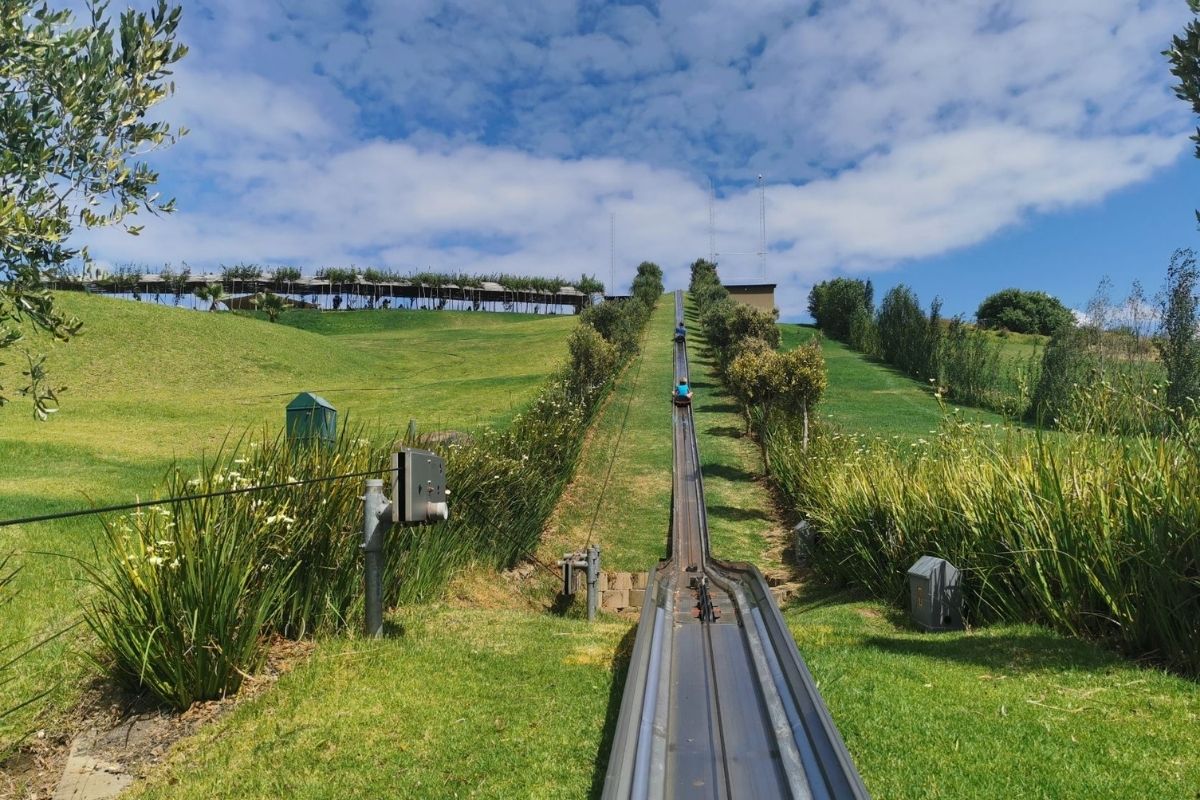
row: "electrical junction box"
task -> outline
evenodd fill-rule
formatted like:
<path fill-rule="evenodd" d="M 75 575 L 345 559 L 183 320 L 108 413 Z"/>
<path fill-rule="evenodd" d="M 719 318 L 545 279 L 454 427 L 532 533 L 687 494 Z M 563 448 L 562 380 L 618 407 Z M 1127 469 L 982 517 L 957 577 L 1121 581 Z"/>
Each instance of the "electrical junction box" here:
<path fill-rule="evenodd" d="M 332 446 L 336 440 L 337 424 L 337 411 L 330 403 L 320 396 L 307 392 L 303 392 L 296 396 L 286 407 L 286 435 L 288 440 L 295 444 L 320 443 L 327 446 Z"/>
<path fill-rule="evenodd" d="M 927 631 L 963 630 L 960 572 L 946 560 L 931 556 L 922 556 L 907 571 L 910 590 L 910 612 L 914 622 Z"/>
<path fill-rule="evenodd" d="M 430 451 L 406 448 L 393 453 L 392 519 L 394 523 L 411 524 L 425 524 L 448 520 L 447 498 L 449 494 L 445 484 L 445 460 Z"/>

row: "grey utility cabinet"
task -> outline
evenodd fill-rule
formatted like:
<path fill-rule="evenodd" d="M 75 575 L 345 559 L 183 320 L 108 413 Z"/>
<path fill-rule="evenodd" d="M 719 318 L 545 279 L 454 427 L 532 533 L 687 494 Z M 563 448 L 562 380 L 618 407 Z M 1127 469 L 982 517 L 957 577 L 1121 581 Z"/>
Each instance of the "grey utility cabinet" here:
<path fill-rule="evenodd" d="M 963 626 L 962 615 L 962 602 L 959 570 L 946 560 L 931 556 L 922 556 L 907 571 L 910 593 L 910 612 L 914 621 L 927 631 L 961 630 Z"/>

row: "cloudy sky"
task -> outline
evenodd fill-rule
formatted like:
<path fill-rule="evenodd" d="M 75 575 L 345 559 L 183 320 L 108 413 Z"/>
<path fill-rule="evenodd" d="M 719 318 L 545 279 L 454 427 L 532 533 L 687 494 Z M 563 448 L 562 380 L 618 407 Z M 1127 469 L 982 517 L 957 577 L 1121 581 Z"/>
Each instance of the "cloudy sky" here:
<path fill-rule="evenodd" d="M 1081 307 L 1104 273 L 1122 290 L 1136 277 L 1156 289 L 1173 248 L 1198 245 L 1194 210 L 1200 176 L 1187 139 L 1193 124 L 1159 53 L 1189 17 L 1185 0 L 872 0 L 604 3 L 563 0 L 348 0 L 219 0 L 184 3 L 183 39 L 191 48 L 161 115 L 192 130 L 179 145 L 152 158 L 180 212 L 151 221 L 139 238 L 108 232 L 91 235 L 93 256 L 112 263 L 216 265 L 246 261 L 303 267 L 346 265 L 576 276 L 587 271 L 608 283 L 610 214 L 617 216 L 617 284 L 624 286 L 642 259 L 661 263 L 672 287 L 685 285 L 687 263 L 710 252 L 709 186 L 715 189 L 715 244 L 727 280 L 757 281 L 758 240 L 757 174 L 766 179 L 767 279 L 778 284 L 784 318 L 802 318 L 808 286 L 832 275 L 870 276 L 881 289 L 905 281 L 925 300 L 941 294 L 950 313 L 971 312 L 985 294 L 1007 286 L 1046 289 Z"/>

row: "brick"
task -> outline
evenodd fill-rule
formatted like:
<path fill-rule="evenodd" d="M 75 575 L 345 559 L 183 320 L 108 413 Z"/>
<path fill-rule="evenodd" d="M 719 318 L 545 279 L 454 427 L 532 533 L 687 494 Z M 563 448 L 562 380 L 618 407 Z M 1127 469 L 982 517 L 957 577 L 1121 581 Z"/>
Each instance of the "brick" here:
<path fill-rule="evenodd" d="M 617 590 L 629 590 L 633 588 L 631 574 L 627 572 L 617 572 L 612 575 L 610 579 L 610 588 Z"/>
<path fill-rule="evenodd" d="M 643 590 L 647 587 L 648 579 L 648 573 L 644 572 L 639 572 L 634 574 L 633 579 L 633 589 Z"/>

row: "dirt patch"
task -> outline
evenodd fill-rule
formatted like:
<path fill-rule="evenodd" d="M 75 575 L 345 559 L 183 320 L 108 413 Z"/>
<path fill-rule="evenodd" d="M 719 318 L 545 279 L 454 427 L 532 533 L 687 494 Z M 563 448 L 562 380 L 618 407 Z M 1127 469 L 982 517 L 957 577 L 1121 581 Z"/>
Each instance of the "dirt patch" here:
<path fill-rule="evenodd" d="M 545 569 L 528 560 L 510 570 L 498 572 L 486 567 L 476 567 L 461 571 L 452 578 L 447 588 L 446 600 L 448 605 L 455 608 L 537 611 L 551 610 L 559 583 Z"/>
<path fill-rule="evenodd" d="M 0 763 L 0 799 L 42 800 L 52 798 L 64 774 L 83 769 L 105 774 L 116 788 L 141 777 L 162 760 L 172 745 L 273 685 L 279 677 L 307 659 L 315 643 L 278 638 L 270 642 L 265 669 L 244 683 L 237 696 L 195 704 L 182 714 L 154 706 L 144 695 L 135 695 L 97 678 L 86 690 L 79 705 L 53 730 L 40 730 L 14 754 Z"/>

